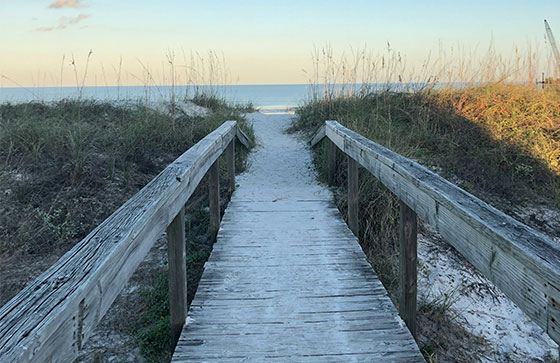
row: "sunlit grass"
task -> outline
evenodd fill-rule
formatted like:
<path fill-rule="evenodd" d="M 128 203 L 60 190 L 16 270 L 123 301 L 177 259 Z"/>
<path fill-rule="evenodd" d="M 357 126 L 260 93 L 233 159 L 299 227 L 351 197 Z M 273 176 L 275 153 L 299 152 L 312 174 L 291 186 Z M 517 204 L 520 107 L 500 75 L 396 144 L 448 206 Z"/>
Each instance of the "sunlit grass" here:
<path fill-rule="evenodd" d="M 552 82 L 543 88 L 535 83 L 539 62 L 534 54 L 506 59 L 491 51 L 482 58 L 428 60 L 420 70 L 409 70 L 403 56 L 390 48 L 380 57 L 366 50 L 355 53 L 351 57 L 336 56 L 330 47 L 314 52 L 315 70 L 311 79 L 312 93 L 307 101 L 297 110 L 292 129 L 313 132 L 327 120 L 333 120 L 388 148 L 425 165 L 473 194 L 508 213 L 523 206 L 543 205 L 547 208 L 560 208 L 560 92 Z M 398 284 L 398 199 L 369 173 L 363 171 L 360 175 L 360 243 L 383 283 L 395 300 Z M 460 348 L 461 342 L 441 341 L 441 335 L 430 333 L 438 330 L 438 320 L 430 309 L 419 311 L 421 320 L 433 325 L 421 331 L 422 350 L 429 361 L 436 361 L 450 349 L 460 356 L 469 356 Z M 339 207 L 345 215 L 347 206 L 346 193 L 346 158 L 338 152 L 335 195 Z M 326 145 L 316 148 L 314 159 L 322 180 L 326 180 L 327 170 Z M 456 331 L 467 341 L 477 341 L 466 336 L 463 328 L 457 326 Z"/>

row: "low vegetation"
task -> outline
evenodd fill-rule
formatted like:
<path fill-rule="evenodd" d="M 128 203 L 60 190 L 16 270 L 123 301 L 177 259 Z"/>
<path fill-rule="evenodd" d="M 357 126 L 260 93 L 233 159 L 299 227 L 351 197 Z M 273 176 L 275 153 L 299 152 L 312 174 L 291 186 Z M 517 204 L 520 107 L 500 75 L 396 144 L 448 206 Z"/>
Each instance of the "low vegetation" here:
<path fill-rule="evenodd" d="M 237 119 L 247 129 L 241 113 L 231 108 L 223 108 L 204 118 L 183 115 L 173 118 L 139 104 L 120 106 L 92 101 L 79 102 L 65 100 L 54 104 L 32 103 L 12 105 L 8 104 L 0 105 L 0 174 L 1 180 L 0 255 L 28 254 L 52 252 L 61 253 L 80 239 L 180 154 L 217 127 L 226 119 Z"/>
<path fill-rule="evenodd" d="M 232 107 L 227 101 L 221 98 L 202 93 L 198 93 L 192 98 L 192 102 L 199 106 L 207 108 L 214 111 L 218 111 L 218 112 L 222 109 L 227 109 Z M 251 113 L 257 111 L 252 102 L 249 102 L 244 104 L 235 104 L 233 107 L 237 110 L 244 113 Z"/>
<path fill-rule="evenodd" d="M 148 107 L 142 103 L 107 103 L 90 100 L 64 100 L 50 104 L 34 102 L 21 104 L 0 104 L 0 278 L 0 304 L 4 304 L 24 286 L 26 282 L 35 277 L 100 223 L 176 158 L 226 120 L 237 120 L 249 137 L 254 136 L 240 109 L 228 105 L 222 100 L 209 100 L 212 104 L 220 104 L 204 117 L 194 117 L 184 113 L 168 114 Z M 143 355 L 150 361 L 168 361 L 170 352 L 166 270 L 154 277 L 153 284 L 140 294 L 138 321 L 132 321 L 129 330 L 136 337 Z M 193 295 L 205 261 L 212 249 L 207 234 L 207 218 L 204 182 L 190 201 L 188 224 L 188 244 L 189 302 Z M 237 170 L 243 170 L 246 154 L 242 148 L 237 148 Z"/>
<path fill-rule="evenodd" d="M 514 207 L 540 205 L 550 208 L 560 208 L 560 92 L 554 88 L 541 89 L 528 85 L 518 85 L 499 82 L 461 88 L 446 87 L 438 90 L 430 87 L 414 91 L 392 91 L 388 88 L 381 91 L 331 94 L 309 101 L 297 110 L 292 129 L 313 132 L 326 120 L 334 120 L 374 141 L 426 166 L 482 199 L 510 214 Z M 360 242 L 370 261 L 394 299 L 398 282 L 398 200 L 384 186 L 368 173 L 360 174 Z M 418 318 L 432 328 L 421 329 L 419 341 L 426 358 L 430 361 L 444 360 L 452 344 L 448 341 L 453 334 L 472 344 L 479 343 L 474 337 L 467 338 L 468 334 L 457 324 L 452 334 L 437 334 L 436 326 L 442 325 L 445 311 L 449 306 L 434 302 L 420 306 Z M 340 210 L 346 212 L 346 161 L 339 152 L 335 193 Z M 327 179 L 326 144 L 315 151 L 315 162 L 321 178 Z M 453 319 L 453 314 L 445 314 L 445 326 L 449 327 Z M 457 351 L 456 355 L 468 359 L 466 352 Z"/>

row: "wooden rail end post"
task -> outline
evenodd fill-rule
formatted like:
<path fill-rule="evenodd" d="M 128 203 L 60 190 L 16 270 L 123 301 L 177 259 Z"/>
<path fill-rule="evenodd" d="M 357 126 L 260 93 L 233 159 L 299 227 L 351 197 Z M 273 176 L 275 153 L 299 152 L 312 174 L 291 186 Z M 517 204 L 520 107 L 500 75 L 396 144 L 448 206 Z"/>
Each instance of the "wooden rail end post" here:
<path fill-rule="evenodd" d="M 168 255 L 169 303 L 172 346 L 174 347 L 179 337 L 187 315 L 187 283 L 186 260 L 185 225 L 185 213 L 183 207 L 178 214 L 167 228 L 168 250 Z"/>
<path fill-rule="evenodd" d="M 417 288 L 417 214 L 407 205 L 401 199 L 400 206 L 399 243 L 399 250 L 400 270 L 399 268 L 400 286 L 399 313 L 407 325 L 412 335 L 416 338 L 417 329 L 416 322 Z"/>
<path fill-rule="evenodd" d="M 336 163 L 336 152 L 337 146 L 331 140 L 327 138 L 328 142 L 328 184 L 329 186 L 333 186 L 335 182 L 336 168 L 337 164 Z"/>
<path fill-rule="evenodd" d="M 210 237 L 213 242 L 217 241 L 216 240 L 220 222 L 220 212 L 219 189 L 219 159 L 217 159 L 210 168 L 209 173 L 209 207 L 210 211 L 209 230 Z"/>
<path fill-rule="evenodd" d="M 226 148 L 227 167 L 228 177 L 228 191 L 230 195 L 232 194 L 235 189 L 235 140 L 234 138 Z"/>
<path fill-rule="evenodd" d="M 359 200 L 359 174 L 358 163 L 352 158 L 348 156 L 348 223 L 350 228 L 354 234 L 358 237 L 359 235 L 359 222 L 358 218 Z"/>

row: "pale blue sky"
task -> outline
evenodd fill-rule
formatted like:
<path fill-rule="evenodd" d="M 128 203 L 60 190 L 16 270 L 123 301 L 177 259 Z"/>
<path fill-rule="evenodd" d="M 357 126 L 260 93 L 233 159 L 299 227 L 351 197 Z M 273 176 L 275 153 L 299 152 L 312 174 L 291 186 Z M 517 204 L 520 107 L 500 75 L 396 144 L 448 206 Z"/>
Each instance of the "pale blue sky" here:
<path fill-rule="evenodd" d="M 170 48 L 177 53 L 190 50 L 205 52 L 210 49 L 224 54 L 234 83 L 243 84 L 268 83 L 305 83 L 308 77 L 301 69 L 309 70 L 312 49 L 329 43 L 336 51 L 367 46 L 372 49 L 382 51 L 388 43 L 405 55 L 409 63 L 419 63 L 431 52 L 437 52 L 440 46 L 447 48 L 460 46 L 466 49 L 486 49 L 492 39 L 498 51 L 508 54 L 515 45 L 523 48 L 531 44 L 544 54 L 550 53 L 544 41 L 543 19 L 547 19 L 560 40 L 560 1 L 357 1 L 303 1 L 242 1 L 194 1 L 162 0 L 158 1 L 62 0 L 0 0 L 0 73 L 11 80 L 2 79 L 2 86 L 9 86 L 12 81 L 23 85 L 47 86 L 59 83 L 62 56 L 66 55 L 62 83 L 75 86 L 74 74 L 68 62 L 73 53 L 81 72 L 89 50 L 93 50 L 87 84 L 101 83 L 103 63 L 109 83 L 114 83 L 112 67 L 117 67 L 121 56 L 129 83 L 141 83 L 142 68 L 138 60 L 151 69 L 154 75 L 164 72 L 165 54 Z M 55 1 L 75 7 L 49 8 Z"/>

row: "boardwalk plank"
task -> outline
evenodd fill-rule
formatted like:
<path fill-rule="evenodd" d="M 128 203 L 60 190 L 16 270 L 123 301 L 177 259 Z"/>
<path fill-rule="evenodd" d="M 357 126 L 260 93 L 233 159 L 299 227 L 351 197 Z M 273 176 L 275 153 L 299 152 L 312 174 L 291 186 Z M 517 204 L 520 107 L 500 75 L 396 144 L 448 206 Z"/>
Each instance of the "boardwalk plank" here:
<path fill-rule="evenodd" d="M 238 186 L 223 217 L 215 246 L 207 263 L 189 312 L 188 324 L 184 327 L 173 357 L 173 362 L 219 361 L 224 362 L 252 361 L 293 362 L 333 362 L 370 361 L 415 362 L 424 361 L 415 342 L 371 267 L 353 234 L 344 222 L 328 190 L 317 184 L 315 177 L 309 169 L 310 157 L 302 142 L 281 133 L 282 120 L 256 117 L 255 130 L 263 145 L 252 157 L 251 169 L 237 178 Z"/>

